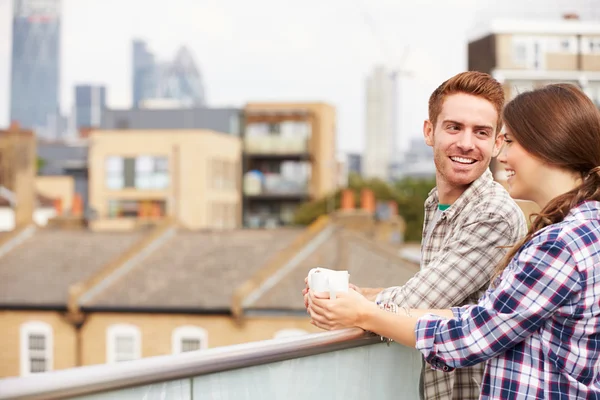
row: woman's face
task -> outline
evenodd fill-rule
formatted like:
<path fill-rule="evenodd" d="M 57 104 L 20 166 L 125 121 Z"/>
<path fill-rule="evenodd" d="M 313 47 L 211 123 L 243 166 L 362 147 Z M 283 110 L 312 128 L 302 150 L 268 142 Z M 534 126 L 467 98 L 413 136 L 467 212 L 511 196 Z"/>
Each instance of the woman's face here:
<path fill-rule="evenodd" d="M 526 151 L 514 138 L 507 129 L 504 135 L 504 146 L 497 160 L 505 166 L 507 177 L 507 181 L 510 195 L 515 199 L 526 200 L 539 202 L 539 194 L 544 192 L 542 185 L 544 184 L 544 172 L 546 168 L 542 161 L 538 159 Z"/>

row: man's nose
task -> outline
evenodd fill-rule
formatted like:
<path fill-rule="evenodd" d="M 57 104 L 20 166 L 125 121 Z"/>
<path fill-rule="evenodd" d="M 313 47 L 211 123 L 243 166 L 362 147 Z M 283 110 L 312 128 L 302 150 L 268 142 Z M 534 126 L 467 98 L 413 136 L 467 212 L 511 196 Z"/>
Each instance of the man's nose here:
<path fill-rule="evenodd" d="M 461 149 L 466 151 L 471 150 L 474 148 L 473 134 L 470 130 L 466 130 L 462 132 L 457 144 L 457 146 Z"/>

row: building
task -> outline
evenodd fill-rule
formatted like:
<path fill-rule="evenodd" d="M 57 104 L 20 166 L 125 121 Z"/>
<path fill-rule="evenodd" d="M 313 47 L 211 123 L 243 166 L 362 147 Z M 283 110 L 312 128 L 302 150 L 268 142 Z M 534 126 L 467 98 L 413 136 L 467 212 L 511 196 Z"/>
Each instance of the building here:
<path fill-rule="evenodd" d="M 515 97 L 518 93 L 552 83 L 564 82 L 576 84 L 582 88 L 596 104 L 600 105 L 600 22 L 590 21 L 580 21 L 576 15 L 565 15 L 564 20 L 546 21 L 522 21 L 500 20 L 493 22 L 489 30 L 469 43 L 468 52 L 468 65 L 470 70 L 477 70 L 491 74 L 504 85 L 507 100 Z M 498 180 L 504 180 L 503 169 L 493 162 L 492 167 Z"/>
<path fill-rule="evenodd" d="M 24 128 L 33 129 L 47 126 L 50 119 L 59 114 L 60 52 L 61 0 L 36 1 L 32 0 L 14 0 L 13 11 L 13 21 L 10 114 L 11 121 L 18 121 Z"/>
<path fill-rule="evenodd" d="M 88 140 L 84 139 L 69 141 L 49 141 L 39 140 L 37 144 L 37 155 L 40 165 L 39 164 L 38 174 L 41 180 L 56 181 L 64 181 L 64 177 L 69 177 L 73 187 L 73 195 L 77 195 L 81 200 L 84 211 L 88 209 Z M 67 209 L 70 209 L 71 200 L 62 205 Z M 63 187 L 62 183 L 57 186 Z"/>
<path fill-rule="evenodd" d="M 240 226 L 241 198 L 240 187 L 241 139 L 230 135 L 207 130 L 154 130 L 94 130 L 89 137 L 89 205 L 92 218 L 89 225 L 96 230 L 130 230 L 141 224 L 172 218 L 188 229 L 230 229 Z"/>
<path fill-rule="evenodd" d="M 362 155 L 357 153 L 349 153 L 348 155 L 347 153 L 347 158 L 348 172 L 360 175 L 362 175 Z"/>
<path fill-rule="evenodd" d="M 302 202 L 322 198 L 335 190 L 339 178 L 335 147 L 335 109 L 326 103 L 250 103 L 245 106 L 244 114 L 245 126 L 244 130 L 243 193 L 243 205 L 244 225 L 251 227 L 273 227 L 292 223 L 295 210 Z"/>
<path fill-rule="evenodd" d="M 23 130 L 16 124 L 12 124 L 9 129 L 0 131 L 0 187 L 4 188 L 14 196 L 14 225 L 18 228 L 29 225 L 33 222 L 33 215 L 36 205 L 35 183 L 36 167 L 36 144 L 35 137 L 32 131 L 28 130 Z"/>
<path fill-rule="evenodd" d="M 282 337 L 296 336 L 319 330 L 310 323 L 300 296 L 290 295 L 301 291 L 307 271 L 314 265 L 348 270 L 354 281 L 364 286 L 381 287 L 389 282 L 402 284 L 418 271 L 418 265 L 400 258 L 396 248 L 373 239 L 389 235 L 390 224 L 376 223 L 371 215 L 360 211 L 347 210 L 318 220 L 306 229 L 290 228 L 269 230 L 191 231 L 170 220 L 154 228 L 127 232 L 95 232 L 87 230 L 36 229 L 32 234 L 0 233 L 0 338 L 0 378 L 89 365 L 106 364 Z M 108 134 L 100 131 L 92 137 Z"/>
<path fill-rule="evenodd" d="M 411 139 L 408 149 L 404 152 L 403 157 L 396 174 L 395 175 L 395 179 L 409 178 L 420 179 L 428 179 L 436 177 L 436 169 L 434 161 L 434 157 L 433 148 L 427 145 L 422 137 L 421 137 Z"/>
<path fill-rule="evenodd" d="M 77 85 L 75 88 L 75 95 L 74 116 L 76 129 L 95 127 L 94 128 L 100 127 L 103 112 L 106 108 L 106 89 L 104 86 L 92 85 L 86 84 L 88 85 Z"/>
<path fill-rule="evenodd" d="M 132 86 L 133 106 L 138 108 L 143 99 L 150 97 L 153 90 L 152 86 L 155 79 L 154 74 L 155 56 L 148 50 L 146 42 L 135 40 L 132 44 Z"/>
<path fill-rule="evenodd" d="M 206 129 L 229 134 L 236 136 L 241 136 L 242 122 L 242 110 L 235 108 L 217 108 L 196 107 L 192 108 L 164 109 L 135 108 L 131 109 L 107 109 L 102 116 L 101 128 L 105 130 L 140 130 L 163 129 L 171 130 L 190 129 Z"/>
<path fill-rule="evenodd" d="M 384 180 L 388 180 L 390 176 L 390 169 L 394 159 L 396 148 L 396 114 L 394 108 L 396 104 L 396 86 L 395 75 L 384 67 L 378 66 L 373 71 L 366 81 L 365 104 L 365 121 L 366 147 L 363 158 L 363 174 L 365 178 L 378 178 Z"/>
<path fill-rule="evenodd" d="M 171 62 L 157 62 L 154 55 L 149 51 L 145 42 L 136 39 L 133 43 L 132 65 L 133 73 L 132 82 L 133 106 L 137 108 L 144 107 L 164 107 L 173 108 L 206 106 L 205 88 L 200 71 L 196 65 L 190 51 L 185 47 L 180 48 Z"/>

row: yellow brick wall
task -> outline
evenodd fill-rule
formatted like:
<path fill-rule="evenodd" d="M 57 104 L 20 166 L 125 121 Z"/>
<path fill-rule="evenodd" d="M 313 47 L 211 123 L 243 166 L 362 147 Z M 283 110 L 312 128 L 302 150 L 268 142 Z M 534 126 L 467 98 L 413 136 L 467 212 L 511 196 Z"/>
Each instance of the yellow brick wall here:
<path fill-rule="evenodd" d="M 83 349 L 82 360 L 84 365 L 102 364 L 106 362 L 106 344 L 107 328 L 114 324 L 131 324 L 137 326 L 141 332 L 141 357 L 147 357 L 172 354 L 172 334 L 174 329 L 183 326 L 195 326 L 206 330 L 208 335 L 208 347 L 210 348 L 263 340 L 272 339 L 277 331 L 284 329 L 300 329 L 317 333 L 319 329 L 310 324 L 308 317 L 295 317 L 247 318 L 244 324 L 238 326 L 232 318 L 225 316 L 216 316 L 173 314 L 142 314 L 96 313 L 90 315 L 82 330 L 82 341 Z"/>
<path fill-rule="evenodd" d="M 140 329 L 142 346 L 141 353 L 142 357 L 147 357 L 172 354 L 172 334 L 175 329 L 182 326 L 197 326 L 207 331 L 209 348 L 217 347 L 270 339 L 279 331 L 285 329 L 300 329 L 310 332 L 321 331 L 310 324 L 308 317 L 261 317 L 247 318 L 243 324 L 239 325 L 229 316 L 215 316 L 172 314 L 137 314 L 115 313 L 90 313 L 81 330 L 81 365 L 106 364 L 106 350 L 107 328 L 114 324 L 132 324 Z M 20 328 L 23 323 L 34 321 L 45 322 L 53 328 L 53 370 L 77 367 L 77 336 L 75 328 L 66 321 L 59 312 L 0 311 L 0 329 L 3 333 L 0 342 L 0 378 L 20 375 Z"/>
<path fill-rule="evenodd" d="M 0 377 L 16 376 L 20 375 L 20 328 L 22 324 L 35 321 L 43 322 L 49 324 L 53 330 L 53 370 L 69 368 L 76 366 L 76 333 L 74 327 L 64 320 L 59 312 L 33 311 L 0 311 L 0 332 L 2 332 L 0 339 Z"/>

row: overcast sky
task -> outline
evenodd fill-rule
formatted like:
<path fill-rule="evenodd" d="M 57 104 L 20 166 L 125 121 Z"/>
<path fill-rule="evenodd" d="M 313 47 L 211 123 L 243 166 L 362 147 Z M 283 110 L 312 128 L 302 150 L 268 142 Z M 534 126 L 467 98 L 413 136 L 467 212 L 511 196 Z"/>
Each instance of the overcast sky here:
<path fill-rule="evenodd" d="M 431 91 L 446 78 L 465 69 L 467 40 L 475 30 L 484 30 L 492 18 L 559 18 L 563 12 L 580 12 L 585 19 L 600 19 L 600 0 L 353 0 L 63 0 L 62 34 L 61 106 L 65 112 L 72 106 L 73 86 L 78 83 L 98 83 L 107 85 L 109 107 L 129 107 L 131 99 L 131 39 L 144 38 L 159 58 L 171 58 L 181 44 L 190 48 L 203 75 L 209 106 L 241 106 L 248 101 L 278 100 L 289 101 L 327 101 L 338 108 L 338 148 L 343 151 L 362 151 L 364 144 L 364 80 L 375 64 L 397 65 L 405 48 L 409 49 L 404 67 L 413 75 L 401 80 L 400 121 L 400 142 L 405 145 L 408 137 L 419 135 L 426 112 L 426 101 Z M 12 0 L 0 0 L 0 127 L 8 124 L 8 114 L 12 13 Z"/>

